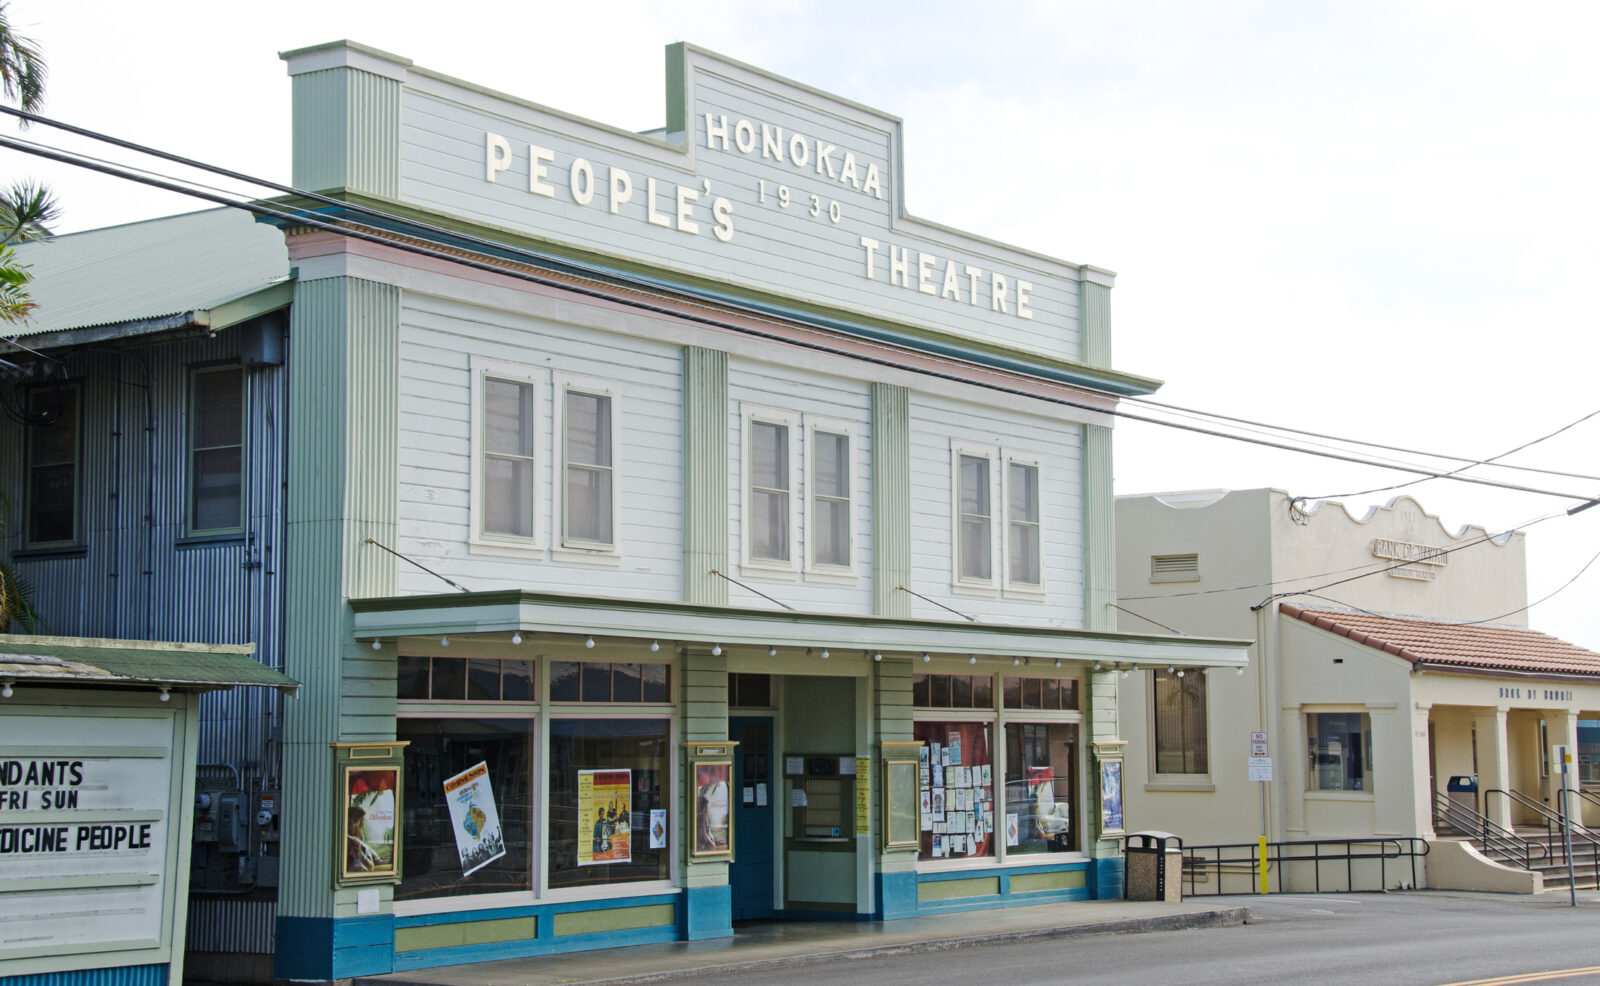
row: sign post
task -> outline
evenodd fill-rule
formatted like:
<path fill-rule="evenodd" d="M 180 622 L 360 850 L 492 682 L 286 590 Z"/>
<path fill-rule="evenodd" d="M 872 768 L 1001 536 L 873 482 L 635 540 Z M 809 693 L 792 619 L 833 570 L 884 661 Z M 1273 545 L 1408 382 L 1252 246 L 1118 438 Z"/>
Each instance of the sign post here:
<path fill-rule="evenodd" d="M 1251 781 L 1270 783 L 1273 778 L 1273 766 L 1268 747 L 1268 733 L 1264 731 L 1252 731 L 1250 737 L 1250 756 L 1248 760 L 1248 776 Z M 1266 797 L 1263 789 L 1263 819 L 1262 834 L 1259 839 L 1258 893 L 1265 895 L 1269 892 L 1268 855 L 1268 820 L 1266 816 Z"/>
<path fill-rule="evenodd" d="M 1563 744 L 1552 746 L 1552 761 L 1558 765 L 1561 780 L 1559 804 L 1563 831 L 1563 843 L 1567 861 L 1571 906 L 1577 907 L 1570 809 L 1570 805 L 1567 790 L 1572 754 L 1569 746 Z"/>

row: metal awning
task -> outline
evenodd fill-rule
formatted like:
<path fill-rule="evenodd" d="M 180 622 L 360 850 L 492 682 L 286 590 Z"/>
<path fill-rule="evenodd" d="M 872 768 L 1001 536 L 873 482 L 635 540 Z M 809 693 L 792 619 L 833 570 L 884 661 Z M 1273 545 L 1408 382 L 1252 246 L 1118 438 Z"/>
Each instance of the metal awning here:
<path fill-rule="evenodd" d="M 1090 660 L 1121 664 L 1161 664 L 1191 667 L 1243 667 L 1248 663 L 1249 640 L 1089 631 L 1037 626 L 789 612 L 507 590 L 353 599 L 355 637 L 362 641 L 497 633 L 573 635 L 647 640 L 660 639 L 727 646 L 858 648 L 898 653 L 970 654 L 974 656 Z"/>
<path fill-rule="evenodd" d="M 0 684 L 68 684 L 110 686 L 141 686 L 188 691 L 205 691 L 244 686 L 271 687 L 291 696 L 297 694 L 299 682 L 253 660 L 254 644 L 222 645 L 136 640 L 15 635 L 0 635 Z"/>

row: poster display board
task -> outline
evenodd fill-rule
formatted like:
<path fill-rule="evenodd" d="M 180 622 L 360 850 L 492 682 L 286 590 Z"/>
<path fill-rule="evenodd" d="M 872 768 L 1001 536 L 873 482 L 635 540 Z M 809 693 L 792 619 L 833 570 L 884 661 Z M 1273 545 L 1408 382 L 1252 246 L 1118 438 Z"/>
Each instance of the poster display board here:
<path fill-rule="evenodd" d="M 578 824 L 580 836 L 577 847 L 578 865 L 585 866 L 622 863 L 631 861 L 631 769 L 579 770 L 578 775 Z"/>
<path fill-rule="evenodd" d="M 506 855 L 503 833 L 486 762 L 479 763 L 444 781 L 443 785 L 463 875 L 467 876 L 491 862 Z"/>
<path fill-rule="evenodd" d="M 922 810 L 923 794 L 919 781 L 922 743 L 887 741 L 881 744 L 884 760 L 883 845 L 886 850 L 916 850 L 920 843 L 920 817 L 926 813 Z"/>
<path fill-rule="evenodd" d="M 400 776 L 404 742 L 331 744 L 336 760 L 335 845 L 340 847 L 335 858 L 334 886 L 338 887 L 374 883 L 399 883 L 400 877 L 402 814 Z"/>
<path fill-rule="evenodd" d="M 697 761 L 693 767 L 694 794 L 691 804 L 691 819 L 694 836 L 691 852 L 696 857 L 725 856 L 731 854 L 732 843 L 731 782 L 731 760 L 718 761 Z"/>
<path fill-rule="evenodd" d="M 1101 835 L 1121 834 L 1124 830 L 1122 768 L 1123 760 L 1119 757 L 1099 760 L 1100 779 Z"/>

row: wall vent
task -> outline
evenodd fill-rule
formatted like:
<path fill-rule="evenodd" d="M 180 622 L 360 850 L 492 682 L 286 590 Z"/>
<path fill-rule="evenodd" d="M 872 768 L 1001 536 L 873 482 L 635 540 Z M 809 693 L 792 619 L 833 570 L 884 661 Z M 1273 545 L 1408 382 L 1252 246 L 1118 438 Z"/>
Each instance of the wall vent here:
<path fill-rule="evenodd" d="M 1151 556 L 1150 582 L 1179 582 L 1198 581 L 1200 577 L 1198 562 L 1198 554 L 1157 555 Z"/>

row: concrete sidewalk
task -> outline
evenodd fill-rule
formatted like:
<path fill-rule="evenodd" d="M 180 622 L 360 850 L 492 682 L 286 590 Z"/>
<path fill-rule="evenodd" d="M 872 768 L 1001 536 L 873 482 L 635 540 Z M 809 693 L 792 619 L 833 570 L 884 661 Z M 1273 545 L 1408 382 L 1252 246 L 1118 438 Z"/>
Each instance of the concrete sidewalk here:
<path fill-rule="evenodd" d="M 553 986 L 557 984 L 614 984 L 656 982 L 848 959 L 1037 939 L 1111 933 L 1132 933 L 1240 925 L 1248 920 L 1248 909 L 1230 901 L 1169 903 L 1108 900 L 1017 907 L 955 913 L 888 922 L 762 922 L 740 927 L 732 938 L 623 947 L 451 966 L 355 979 L 356 986 Z"/>

